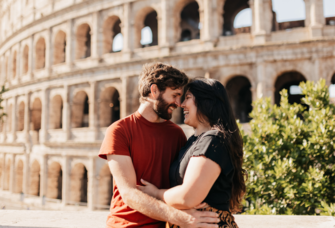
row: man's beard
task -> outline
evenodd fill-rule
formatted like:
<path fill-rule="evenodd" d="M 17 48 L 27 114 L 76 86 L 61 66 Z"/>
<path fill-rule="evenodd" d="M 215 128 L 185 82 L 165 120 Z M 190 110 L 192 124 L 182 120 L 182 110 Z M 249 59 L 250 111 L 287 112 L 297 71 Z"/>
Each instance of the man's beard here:
<path fill-rule="evenodd" d="M 155 104 L 154 105 L 153 109 L 156 114 L 161 118 L 166 120 L 170 120 L 172 117 L 172 112 L 171 115 L 168 111 L 168 110 L 170 107 L 177 108 L 177 105 L 175 104 L 169 104 L 162 98 L 162 94 L 161 93 L 157 99 L 157 103 Z"/>

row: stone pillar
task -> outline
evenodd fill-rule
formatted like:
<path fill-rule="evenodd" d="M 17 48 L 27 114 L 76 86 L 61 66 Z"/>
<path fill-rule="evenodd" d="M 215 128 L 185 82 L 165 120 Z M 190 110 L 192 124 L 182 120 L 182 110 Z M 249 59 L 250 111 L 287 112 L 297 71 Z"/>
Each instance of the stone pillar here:
<path fill-rule="evenodd" d="M 29 194 L 29 184 L 30 179 L 29 175 L 30 167 L 30 156 L 28 152 L 27 154 L 26 152 L 24 161 L 23 178 L 23 193 L 25 194 Z"/>
<path fill-rule="evenodd" d="M 11 154 L 11 159 L 10 174 L 9 189 L 10 192 L 14 192 L 15 184 L 15 154 Z"/>
<path fill-rule="evenodd" d="M 323 0 L 305 0 L 306 17 L 305 22 L 305 27 L 308 27 L 310 31 L 310 35 L 312 38 L 317 37 L 322 37 L 322 29 L 325 24 L 324 10 L 323 7 Z"/>
<path fill-rule="evenodd" d="M 2 165 L 1 163 L 2 167 L 2 174 L 0 180 L 1 184 L 1 188 L 2 190 L 4 189 L 5 181 L 5 174 L 6 166 L 5 168 L 6 164 L 6 157 L 5 155 L 7 154 L 2 154 Z"/>
<path fill-rule="evenodd" d="M 13 137 L 12 141 L 15 142 L 16 140 L 16 135 L 17 123 L 17 119 L 19 119 L 15 117 L 17 117 L 17 95 L 16 97 L 15 95 L 14 100 L 12 107 L 12 130 L 11 128 L 12 132 L 11 131 L 12 135 L 12 139 Z"/>
<path fill-rule="evenodd" d="M 94 210 L 95 200 L 94 201 L 95 197 L 96 183 L 97 182 L 95 176 L 95 161 L 94 157 L 90 157 L 89 159 L 88 176 L 88 194 L 87 192 L 88 197 L 87 202 L 88 200 L 88 206 L 89 210 Z"/>
<path fill-rule="evenodd" d="M 125 61 L 131 59 L 134 46 L 133 47 L 134 33 L 134 24 L 131 11 L 132 11 L 131 4 L 133 3 L 128 2 L 123 5 L 123 10 L 124 12 L 122 21 L 121 26 L 123 37 L 123 47 L 122 51 L 123 53 L 123 57 Z"/>
<path fill-rule="evenodd" d="M 90 86 L 89 105 L 89 126 L 90 130 L 94 131 L 94 142 L 97 138 L 98 134 L 98 106 L 96 90 L 97 90 L 97 85 L 96 81 L 92 81 L 94 82 L 90 82 Z"/>
<path fill-rule="evenodd" d="M 201 14 L 200 12 L 201 26 L 201 38 L 204 42 L 205 44 L 206 50 L 210 50 L 214 48 L 214 43 L 216 39 L 218 39 L 219 35 L 219 31 L 217 30 L 218 26 L 219 20 L 218 16 L 222 16 L 217 13 L 217 5 L 211 0 L 204 0 L 203 3 L 203 8 Z"/>
<path fill-rule="evenodd" d="M 122 80 L 122 88 L 119 99 L 120 101 L 120 117 L 121 119 L 127 116 L 127 89 L 128 79 L 127 77 L 123 77 Z"/>
<path fill-rule="evenodd" d="M 98 12 L 94 12 L 93 14 L 92 33 L 92 43 L 91 41 L 92 47 L 92 58 L 94 58 L 98 60 L 98 62 L 101 58 L 102 54 L 103 36 L 103 29 L 101 15 L 99 11 Z"/>
<path fill-rule="evenodd" d="M 41 128 L 39 138 L 40 138 L 40 142 L 43 143 L 47 141 L 47 124 L 48 110 L 48 91 L 49 93 L 48 89 L 43 89 L 42 94 L 42 100 L 41 98 L 42 105 L 41 122 Z"/>
<path fill-rule="evenodd" d="M 171 1 L 167 0 L 162 0 L 161 3 L 161 11 L 158 22 L 160 24 L 158 25 L 159 31 L 159 43 L 158 41 L 161 50 L 160 51 L 162 56 L 168 56 L 170 53 L 170 47 L 172 46 L 173 34 L 171 31 L 173 30 L 172 20 L 171 19 L 173 16 L 171 12 L 171 6 L 169 5 Z"/>
<path fill-rule="evenodd" d="M 256 63 L 254 72 L 256 80 L 255 85 L 251 82 L 252 84 L 252 89 L 251 87 L 252 95 L 252 99 L 253 101 L 263 97 L 270 97 L 272 100 L 273 103 L 274 101 L 273 86 L 270 84 L 268 84 L 266 78 L 267 80 L 266 67 L 265 69 L 266 65 L 264 62 L 265 61 L 261 59 Z"/>
<path fill-rule="evenodd" d="M 252 10 L 252 34 L 254 37 L 254 43 L 257 44 L 264 44 L 269 38 L 269 34 L 271 33 L 272 27 L 273 16 L 272 7 L 272 0 L 249 0 L 250 7 Z"/>
<path fill-rule="evenodd" d="M 26 93 L 25 98 L 25 102 L 24 119 L 24 130 L 25 138 L 25 142 L 28 143 L 30 142 L 29 137 L 29 132 L 30 128 L 29 130 L 30 124 L 30 113 L 29 109 L 30 105 L 30 93 Z"/>
<path fill-rule="evenodd" d="M 68 156 L 64 156 L 63 158 L 62 175 L 62 202 L 63 206 L 65 206 L 69 200 L 70 196 L 70 167 L 69 158 Z"/>
<path fill-rule="evenodd" d="M 52 43 L 52 31 L 51 27 L 47 29 L 46 43 L 45 62 L 45 68 L 47 72 L 47 73 L 49 77 L 51 73 L 52 57 L 52 47 L 51 49 Z"/>
<path fill-rule="evenodd" d="M 28 60 L 28 70 L 29 80 L 32 80 L 34 76 L 33 74 L 34 70 L 33 71 L 34 67 L 34 56 L 33 52 L 34 46 L 34 36 L 31 36 L 29 39 L 29 43 L 30 43 L 29 47 Z"/>
<path fill-rule="evenodd" d="M 41 167 L 40 172 L 40 196 L 43 203 L 43 198 L 45 198 L 47 189 L 47 178 L 48 172 L 47 159 L 47 155 L 45 154 L 43 154 Z"/>
<path fill-rule="evenodd" d="M 74 56 L 75 54 L 74 41 L 74 21 L 73 19 L 69 19 L 67 23 L 67 27 L 66 44 L 66 64 L 68 65 L 69 69 L 72 69 L 73 65 Z"/>
<path fill-rule="evenodd" d="M 66 141 L 68 141 L 69 140 L 71 135 L 70 134 L 70 113 L 69 96 L 69 87 L 70 86 L 66 85 L 64 87 L 64 96 L 63 107 L 62 124 L 63 131 L 65 132 L 66 136 Z"/>
<path fill-rule="evenodd" d="M 21 80 L 21 76 L 22 76 L 21 72 L 22 72 L 20 65 L 21 67 L 22 57 L 21 42 L 19 42 L 18 47 L 16 59 L 16 77 L 18 82 L 22 81 Z"/>
<path fill-rule="evenodd" d="M 3 135 L 4 139 L 3 137 L 3 142 L 6 142 L 7 138 L 7 127 L 8 127 L 6 122 L 3 122 Z M 8 113 L 8 101 L 6 98 L 4 101 L 4 106 L 3 104 L 4 109 L 3 109 L 5 113 Z M 5 121 L 7 118 L 9 117 L 5 117 Z"/>

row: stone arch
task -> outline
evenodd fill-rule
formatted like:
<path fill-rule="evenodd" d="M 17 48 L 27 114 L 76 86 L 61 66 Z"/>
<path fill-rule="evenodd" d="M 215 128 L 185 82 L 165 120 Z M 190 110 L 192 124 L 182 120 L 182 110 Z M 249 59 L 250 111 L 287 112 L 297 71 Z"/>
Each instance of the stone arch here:
<path fill-rule="evenodd" d="M 120 107 L 119 94 L 118 90 L 114 87 L 108 87 L 101 93 L 100 98 L 99 112 L 100 122 L 100 127 L 107 127 L 114 122 L 120 119 Z"/>
<path fill-rule="evenodd" d="M 41 124 L 42 108 L 42 104 L 40 99 L 39 98 L 35 98 L 34 102 L 32 103 L 31 116 L 31 130 L 38 131 L 41 129 Z"/>
<path fill-rule="evenodd" d="M 250 8 L 249 1 L 250 0 L 227 0 L 224 5 L 223 8 L 223 34 L 224 35 L 226 36 L 233 35 L 237 32 L 240 32 L 238 31 L 239 30 L 235 31 L 234 26 L 234 20 L 237 14 L 243 10 L 247 8 Z M 250 29 L 249 27 L 249 31 L 250 33 Z"/>
<path fill-rule="evenodd" d="M 22 160 L 19 160 L 16 165 L 15 172 L 15 188 L 14 192 L 17 193 L 22 193 L 23 191 L 23 171 L 24 165 Z"/>
<path fill-rule="evenodd" d="M 180 14 L 180 28 L 181 32 L 180 37 L 180 41 L 186 41 L 194 39 L 200 39 L 200 20 L 199 7 L 198 2 L 194 0 L 186 4 L 183 8 Z"/>
<path fill-rule="evenodd" d="M 50 124 L 49 128 L 52 129 L 61 129 L 62 127 L 62 123 L 63 105 L 63 101 L 61 96 L 59 95 L 55 95 L 52 99 L 50 107 Z"/>
<path fill-rule="evenodd" d="M 36 43 L 35 54 L 36 57 L 35 62 L 35 68 L 37 69 L 41 69 L 45 67 L 45 58 L 46 46 L 45 39 L 41 37 L 41 39 L 40 37 Z"/>
<path fill-rule="evenodd" d="M 13 79 L 15 79 L 17 72 L 17 53 L 18 52 L 14 51 L 12 59 L 12 75 Z"/>
<path fill-rule="evenodd" d="M 251 84 L 249 80 L 246 76 L 236 76 L 231 78 L 227 81 L 226 88 L 229 100 L 234 113 L 236 119 L 239 119 L 241 123 L 245 123 L 250 121 L 250 117 L 249 115 L 252 110 L 252 99 Z"/>
<path fill-rule="evenodd" d="M 53 60 L 54 64 L 64 63 L 66 59 L 66 34 L 64 31 L 60 30 L 61 31 L 58 31 L 55 37 L 54 44 L 54 53 Z"/>
<path fill-rule="evenodd" d="M 76 50 L 76 59 L 82 59 L 87 58 L 91 56 L 91 30 L 90 26 L 86 23 L 85 23 L 78 26 L 76 34 L 76 43 L 77 41 Z"/>
<path fill-rule="evenodd" d="M 62 173 L 62 169 L 61 165 L 57 162 L 53 162 L 52 164 L 48 166 L 48 176 L 47 189 L 47 193 L 46 197 L 48 198 L 55 199 L 62 199 L 62 178 L 63 174 Z"/>
<path fill-rule="evenodd" d="M 23 57 L 22 55 L 23 61 L 23 74 L 27 74 L 29 69 L 29 49 L 28 45 L 25 45 L 24 49 L 23 50 Z"/>
<path fill-rule="evenodd" d="M 275 100 L 275 104 L 279 105 L 280 103 L 280 93 L 283 89 L 287 89 L 288 91 L 288 97 L 289 103 L 293 104 L 294 103 L 301 103 L 301 98 L 304 97 L 300 94 L 295 94 L 291 91 L 289 90 L 293 88 L 290 86 L 298 86 L 301 82 L 306 81 L 306 79 L 300 72 L 294 71 L 289 71 L 283 73 L 276 78 L 275 85 L 274 84 L 275 90 L 275 95 L 274 93 Z"/>
<path fill-rule="evenodd" d="M 35 159 L 31 166 L 30 171 L 30 180 L 29 193 L 30 195 L 39 196 L 40 194 L 40 165 L 38 161 L 36 160 Z"/>
<path fill-rule="evenodd" d="M 25 104 L 22 100 L 22 103 L 21 101 L 18 108 L 18 112 L 17 127 L 17 131 L 23 131 L 24 129 L 24 123 L 25 115 L 24 114 L 25 110 Z"/>
<path fill-rule="evenodd" d="M 89 106 L 88 97 L 87 93 L 83 91 L 79 91 L 74 97 L 73 99 L 71 113 L 71 127 L 73 128 L 88 127 L 89 125 Z"/>
<path fill-rule="evenodd" d="M 101 205 L 110 205 L 113 194 L 113 178 L 109 169 L 109 168 L 108 164 L 105 164 L 102 168 L 99 174 L 99 192 L 98 197 L 99 195 L 98 204 Z"/>
<path fill-rule="evenodd" d="M 70 200 L 73 202 L 87 202 L 87 195 L 88 177 L 88 173 L 86 168 L 82 163 L 78 163 L 72 168 L 71 173 L 71 181 L 70 192 L 71 192 L 70 196 Z"/>
<path fill-rule="evenodd" d="M 117 16 L 111 16 L 106 19 L 103 26 L 104 47 L 104 53 L 109 53 L 114 52 L 113 49 L 113 43 L 114 39 L 117 35 L 121 33 L 121 21 L 119 17 Z"/>
<path fill-rule="evenodd" d="M 7 159 L 7 161 L 5 165 L 5 179 L 4 188 L 2 189 L 6 190 L 9 190 L 10 186 L 11 170 L 11 159 Z"/>
<path fill-rule="evenodd" d="M 144 7 L 146 8 L 140 10 L 137 14 L 135 18 L 135 36 L 136 34 L 135 43 L 135 47 L 137 48 L 141 47 L 141 32 L 143 28 L 148 27 L 149 27 L 152 33 L 152 41 L 151 43 L 146 45 L 142 45 L 142 47 L 147 46 L 153 46 L 158 45 L 158 25 L 157 12 L 154 8 L 150 7 Z"/>
<path fill-rule="evenodd" d="M 200 11 L 199 9 L 202 9 L 202 6 L 201 1 L 197 0 L 179 0 L 175 6 L 174 9 L 174 22 L 175 42 L 182 41 L 183 41 L 181 36 L 184 31 L 184 34 L 186 30 L 189 30 L 191 34 L 191 38 L 197 36 L 198 32 L 200 38 L 200 31 L 199 27 L 198 30 L 193 28 L 185 20 L 183 23 L 183 18 L 181 17 L 186 17 L 186 18 L 190 16 L 194 21 L 194 18 L 199 18 L 198 20 L 196 19 L 195 21 L 201 22 Z M 197 13 L 195 9 L 195 8 L 197 8 Z M 185 7 L 187 9 L 184 11 Z"/>

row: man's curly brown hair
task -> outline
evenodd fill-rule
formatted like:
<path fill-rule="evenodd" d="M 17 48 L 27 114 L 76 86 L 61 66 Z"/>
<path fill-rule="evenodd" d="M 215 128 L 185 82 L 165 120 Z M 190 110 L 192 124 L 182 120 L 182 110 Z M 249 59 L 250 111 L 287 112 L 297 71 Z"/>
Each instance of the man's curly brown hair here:
<path fill-rule="evenodd" d="M 175 89 L 184 87 L 188 83 L 188 79 L 187 75 L 183 72 L 169 65 L 162 63 L 152 63 L 143 65 L 143 69 L 140 75 L 139 86 L 139 92 L 141 97 L 139 101 L 144 102 L 151 92 L 150 88 L 152 84 L 156 84 L 160 92 L 164 92 L 166 89 L 168 87 L 174 90 Z"/>

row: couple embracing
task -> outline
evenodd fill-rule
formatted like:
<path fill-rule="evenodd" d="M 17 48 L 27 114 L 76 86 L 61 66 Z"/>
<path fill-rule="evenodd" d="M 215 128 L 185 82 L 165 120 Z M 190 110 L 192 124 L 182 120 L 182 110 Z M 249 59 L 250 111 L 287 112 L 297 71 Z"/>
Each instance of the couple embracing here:
<path fill-rule="evenodd" d="M 107 160 L 114 179 L 113 196 L 109 215 L 107 219 L 107 228 L 140 227 L 154 228 L 175 227 L 238 227 L 231 214 L 240 210 L 241 202 L 246 190 L 244 178 L 245 172 L 242 168 L 243 158 L 243 142 L 229 102 L 225 88 L 220 82 L 213 79 L 200 79 L 189 81 L 185 73 L 171 66 L 161 63 L 145 64 L 140 77 L 139 86 L 141 103 L 139 109 L 133 114 L 114 123 L 108 128 L 98 156 Z M 179 106 L 184 110 L 184 123 L 194 128 L 194 134 L 188 140 L 180 127 L 170 121 L 173 111 Z"/>

